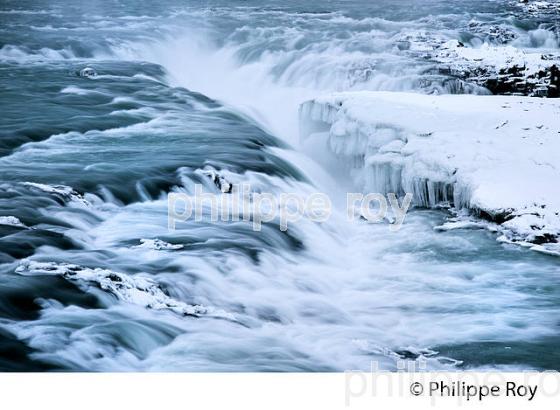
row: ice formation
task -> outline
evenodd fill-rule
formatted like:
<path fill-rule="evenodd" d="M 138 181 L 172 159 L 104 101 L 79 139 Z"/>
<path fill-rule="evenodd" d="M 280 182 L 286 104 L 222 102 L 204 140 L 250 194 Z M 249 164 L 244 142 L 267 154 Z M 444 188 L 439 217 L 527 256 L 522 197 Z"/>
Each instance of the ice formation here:
<path fill-rule="evenodd" d="M 533 99 L 526 97 L 455 95 L 423 95 L 419 94 L 364 91 L 332 94 L 306 102 L 300 108 L 300 125 L 303 139 L 313 135 L 324 138 L 329 150 L 353 167 L 351 174 L 364 191 L 371 192 L 403 194 L 409 192 L 413 194 L 413 203 L 423 207 L 452 206 L 458 210 L 468 210 L 478 216 L 498 224 L 502 240 L 547 247 L 546 252 L 560 252 L 557 242 L 560 231 L 560 191 L 556 188 L 560 177 L 560 105 L 552 99 Z"/>
<path fill-rule="evenodd" d="M 65 201 L 72 202 L 77 202 L 88 206 L 88 201 L 84 197 L 84 196 L 75 190 L 71 187 L 64 185 L 51 185 L 38 183 L 28 182 L 24 182 L 23 185 L 30 187 L 49 194 L 53 194 L 58 196 Z"/>
<path fill-rule="evenodd" d="M 86 290 L 88 285 L 93 283 L 103 290 L 114 295 L 120 300 L 137 305 L 156 310 L 169 310 L 178 314 L 188 316 L 199 316 L 204 315 L 234 320 L 234 315 L 219 309 L 198 305 L 191 305 L 168 296 L 158 284 L 149 278 L 137 275 L 133 276 L 100 268 L 88 268 L 73 264 L 49 262 L 41 262 L 26 260 L 16 268 L 16 272 L 23 275 L 59 275 L 68 280 L 75 281 L 82 285 L 85 284 Z"/>
<path fill-rule="evenodd" d="M 172 244 L 159 239 L 147 239 L 143 238 L 139 240 L 142 244 L 134 246 L 134 248 L 139 248 L 157 250 L 175 250 L 182 249 L 184 245 L 178 244 Z"/>
<path fill-rule="evenodd" d="M 10 226 L 22 228 L 27 228 L 27 226 L 20 221 L 17 217 L 13 216 L 0 216 L 0 225 Z"/>

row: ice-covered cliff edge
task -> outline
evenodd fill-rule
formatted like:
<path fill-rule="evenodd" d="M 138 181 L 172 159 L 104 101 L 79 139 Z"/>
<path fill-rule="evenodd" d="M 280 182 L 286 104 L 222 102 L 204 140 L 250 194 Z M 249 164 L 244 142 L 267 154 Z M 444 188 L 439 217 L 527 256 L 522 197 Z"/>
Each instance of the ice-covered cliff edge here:
<path fill-rule="evenodd" d="M 504 240 L 528 244 L 544 251 L 558 252 L 560 231 L 560 104 L 554 100 L 523 97 L 456 95 L 429 95 L 381 92 L 351 92 L 333 94 L 305 102 L 300 108 L 300 120 L 302 137 L 324 138 L 330 151 L 347 160 L 355 168 L 352 173 L 365 192 L 379 192 L 412 193 L 417 206 L 433 207 L 446 203 L 458 209 L 467 209 L 475 214 L 498 224 Z"/>

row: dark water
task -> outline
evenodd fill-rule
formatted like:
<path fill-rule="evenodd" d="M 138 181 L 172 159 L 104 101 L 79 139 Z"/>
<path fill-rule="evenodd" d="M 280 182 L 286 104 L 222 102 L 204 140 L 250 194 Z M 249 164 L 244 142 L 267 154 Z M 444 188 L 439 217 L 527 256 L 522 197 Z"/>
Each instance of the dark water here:
<path fill-rule="evenodd" d="M 161 1 L 156 4 L 132 1 L 2 1 L 0 8 L 0 216 L 10 217 L 0 224 L 0 370 L 33 370 L 334 371 L 369 368 L 377 360 L 382 368 L 395 369 L 400 358 L 426 358 L 430 369 L 560 369 L 558 352 L 560 291 L 558 258 L 498 243 L 492 232 L 464 230 L 437 232 L 432 229 L 449 215 L 443 211 L 412 210 L 402 230 L 394 234 L 383 224 L 347 223 L 340 208 L 325 225 L 305 220 L 283 233 L 273 223 L 256 233 L 244 222 L 217 223 L 189 221 L 173 232 L 167 228 L 167 195 L 171 192 L 191 192 L 197 182 L 216 194 L 220 192 L 201 170 L 215 169 L 233 183 L 250 183 L 254 189 L 275 193 L 323 191 L 336 198 L 354 185 L 345 186 L 339 170 L 320 167 L 298 145 L 297 104 L 326 91 L 356 89 L 454 93 L 445 76 L 434 74 L 434 64 L 403 44 L 459 39 L 471 45 L 502 41 L 484 33 L 497 26 L 514 34 L 507 44 L 530 51 L 558 48 L 558 15 L 528 13 L 514 1 L 285 1 Z M 175 247 L 154 250 L 146 240 L 161 240 Z M 80 74 L 87 66 L 95 70 L 95 78 Z M 473 85 L 467 92 L 485 93 Z"/>

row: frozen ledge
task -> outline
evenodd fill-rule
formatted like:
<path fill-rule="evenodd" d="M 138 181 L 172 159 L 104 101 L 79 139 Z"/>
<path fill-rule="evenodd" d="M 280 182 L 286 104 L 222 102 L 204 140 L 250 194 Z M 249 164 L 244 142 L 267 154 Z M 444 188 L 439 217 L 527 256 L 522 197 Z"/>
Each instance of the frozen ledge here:
<path fill-rule="evenodd" d="M 502 240 L 526 244 L 551 254 L 559 251 L 560 217 L 560 104 L 555 100 L 505 96 L 444 95 L 439 96 L 404 93 L 376 92 L 349 92 L 332 94 L 303 103 L 300 108 L 300 125 L 302 138 L 316 137 L 324 139 L 330 151 L 347 162 L 352 170 L 351 174 L 364 191 L 402 194 L 410 192 L 416 205 L 423 207 L 452 206 L 458 209 L 466 209 L 478 216 L 498 224 Z"/>

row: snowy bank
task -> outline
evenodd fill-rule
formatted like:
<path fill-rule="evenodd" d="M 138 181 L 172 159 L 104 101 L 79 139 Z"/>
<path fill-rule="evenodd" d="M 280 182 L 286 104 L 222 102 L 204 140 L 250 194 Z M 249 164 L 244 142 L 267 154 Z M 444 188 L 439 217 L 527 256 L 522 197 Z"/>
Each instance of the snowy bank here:
<path fill-rule="evenodd" d="M 467 47 L 456 40 L 450 40 L 440 46 L 431 58 L 442 65 L 438 67 L 439 72 L 454 76 L 464 80 L 473 82 L 490 90 L 493 94 L 504 95 L 522 95 L 548 97 L 555 98 L 560 97 L 560 54 L 544 54 L 537 52 L 530 53 L 510 45 L 502 46 L 495 46 L 486 43 L 477 48 Z M 553 46 L 557 46 L 556 39 Z"/>
<path fill-rule="evenodd" d="M 415 205 L 427 207 L 449 205 L 459 209 L 467 209 L 476 215 L 499 224 L 502 240 L 537 245 L 548 252 L 560 250 L 557 243 L 560 232 L 560 119 L 560 104 L 554 100 L 523 97 L 456 95 L 429 95 L 382 92 L 350 92 L 333 94 L 305 102 L 300 108 L 300 121 L 302 137 L 324 139 L 330 151 L 347 161 L 353 169 L 351 173 L 365 192 L 398 193 L 412 192 Z"/>
<path fill-rule="evenodd" d="M 472 40 L 463 42 L 458 39 L 451 39 L 443 33 L 419 30 L 401 33 L 394 38 L 398 49 L 404 54 L 435 64 L 425 70 L 424 74 L 444 77 L 443 84 L 454 93 L 484 93 L 479 87 L 483 87 L 490 93 L 498 95 L 522 95 L 555 98 L 560 97 L 560 65 L 559 40 L 555 30 L 540 28 L 531 31 L 523 37 L 519 38 L 520 33 L 507 25 L 490 25 L 472 19 L 464 29 L 466 38 L 473 36 Z M 430 90 L 428 81 L 423 88 Z M 560 13 L 560 2 L 557 9 Z"/>

